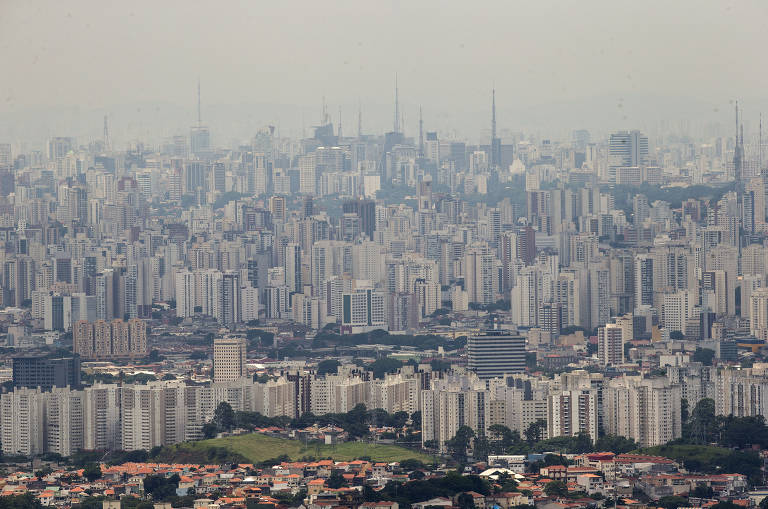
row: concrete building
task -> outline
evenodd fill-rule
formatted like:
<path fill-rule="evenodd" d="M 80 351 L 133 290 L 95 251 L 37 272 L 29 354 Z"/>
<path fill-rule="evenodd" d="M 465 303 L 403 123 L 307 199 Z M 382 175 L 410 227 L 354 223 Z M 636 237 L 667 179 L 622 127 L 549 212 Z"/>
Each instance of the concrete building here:
<path fill-rule="evenodd" d="M 224 382 L 237 380 L 247 375 L 245 363 L 246 359 L 246 342 L 245 338 L 239 337 L 214 338 L 214 349 L 213 364 L 214 374 L 213 378 L 214 382 Z"/>
<path fill-rule="evenodd" d="M 470 337 L 467 344 L 468 369 L 476 373 L 480 379 L 488 379 L 498 377 L 502 377 L 506 374 L 524 372 L 526 364 L 525 355 L 525 337 L 518 335 L 514 335 L 498 330 L 489 330 L 483 334 Z"/>
<path fill-rule="evenodd" d="M 603 421 L 605 429 L 608 434 L 632 438 L 641 446 L 646 447 L 661 445 L 681 436 L 682 431 L 681 414 L 681 387 L 662 378 L 644 379 L 640 377 L 625 376 L 608 381 L 603 390 Z"/>

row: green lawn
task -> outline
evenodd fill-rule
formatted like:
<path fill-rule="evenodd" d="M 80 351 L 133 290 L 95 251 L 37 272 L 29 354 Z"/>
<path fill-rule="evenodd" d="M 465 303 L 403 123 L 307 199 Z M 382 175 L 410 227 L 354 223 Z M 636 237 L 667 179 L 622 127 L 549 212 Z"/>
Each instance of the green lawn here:
<path fill-rule="evenodd" d="M 305 457 L 324 458 L 332 458 L 338 461 L 347 461 L 367 457 L 374 461 L 390 462 L 408 459 L 417 459 L 430 464 L 434 460 L 431 456 L 409 449 L 392 445 L 369 444 L 362 442 L 347 442 L 337 445 L 311 444 L 307 446 L 301 441 L 270 437 L 262 434 L 255 433 L 249 434 L 180 444 L 165 448 L 157 459 L 162 461 L 199 463 L 212 462 L 239 461 L 238 455 L 250 462 L 257 463 L 283 455 L 287 455 L 295 461 Z M 230 454 L 222 454 L 225 449 Z"/>

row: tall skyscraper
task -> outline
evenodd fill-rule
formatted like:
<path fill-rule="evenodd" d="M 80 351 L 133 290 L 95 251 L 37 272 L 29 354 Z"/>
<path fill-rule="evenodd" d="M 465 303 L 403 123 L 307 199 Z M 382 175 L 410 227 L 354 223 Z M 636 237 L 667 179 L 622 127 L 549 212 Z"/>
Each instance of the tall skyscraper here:
<path fill-rule="evenodd" d="M 624 359 L 624 349 L 623 330 L 620 325 L 612 324 L 607 324 L 603 327 L 598 327 L 598 357 L 602 366 L 614 366 L 623 363 Z"/>
<path fill-rule="evenodd" d="M 495 87 L 492 92 L 492 116 L 491 131 L 489 166 L 492 170 L 498 168 L 501 163 L 501 139 L 497 137 L 496 107 L 495 96 Z"/>
<path fill-rule="evenodd" d="M 518 335 L 512 335 L 502 330 L 489 330 L 483 334 L 470 337 L 467 343 L 468 369 L 475 372 L 481 380 L 499 377 L 509 373 L 520 373 L 525 371 L 526 362 L 525 357 L 525 338 Z"/>
<path fill-rule="evenodd" d="M 360 229 L 365 233 L 369 240 L 373 240 L 373 236 L 376 226 L 376 203 L 372 200 L 367 200 L 360 199 L 356 200 L 351 200 L 343 202 L 342 210 L 344 214 L 356 214 L 360 220 Z"/>
<path fill-rule="evenodd" d="M 743 124 L 740 123 L 740 116 L 738 102 L 736 100 L 735 109 L 736 126 L 734 145 L 733 167 L 734 175 L 734 179 L 737 184 L 737 193 L 741 193 L 743 189 L 744 150 L 743 139 Z"/>
<path fill-rule="evenodd" d="M 635 306 L 648 305 L 653 305 L 654 285 L 654 261 L 652 256 L 648 254 L 636 255 L 635 264 L 635 278 L 634 282 L 635 292 Z"/>
<path fill-rule="evenodd" d="M 625 166 L 629 167 L 642 166 L 648 163 L 649 149 L 648 138 L 639 131 L 635 130 L 633 131 L 621 131 L 611 134 L 609 145 L 609 154 L 611 158 L 610 165 L 616 167 Z"/>
<path fill-rule="evenodd" d="M 284 262 L 286 282 L 290 292 L 300 293 L 303 291 L 302 270 L 302 259 L 300 246 L 296 243 L 290 243 L 285 247 L 284 254 Z"/>
<path fill-rule="evenodd" d="M 219 295 L 221 302 L 219 306 L 220 314 L 218 319 L 221 324 L 227 326 L 232 326 L 242 321 L 242 307 L 240 297 L 240 276 L 238 272 L 234 271 L 229 271 L 222 274 L 221 279 L 221 289 Z"/>

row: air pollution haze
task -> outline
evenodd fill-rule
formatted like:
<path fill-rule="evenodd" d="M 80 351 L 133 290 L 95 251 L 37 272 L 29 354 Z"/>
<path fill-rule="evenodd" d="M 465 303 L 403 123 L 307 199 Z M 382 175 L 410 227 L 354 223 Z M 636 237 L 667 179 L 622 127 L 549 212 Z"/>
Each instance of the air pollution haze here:
<path fill-rule="evenodd" d="M 599 132 L 618 127 L 643 128 L 651 134 L 662 126 L 695 133 L 717 133 L 719 123 L 729 120 L 733 100 L 740 97 L 753 113 L 767 105 L 761 94 L 768 85 L 768 68 L 762 64 L 768 37 L 768 5 L 764 2 L 675 1 L 627 2 L 603 1 L 581 2 L 436 1 L 232 2 L 135 1 L 131 2 L 69 1 L 24 2 L 0 1 L 0 56 L 3 66 L 0 100 L 0 134 L 7 139 L 43 140 L 65 128 L 75 136 L 99 136 L 102 115 L 110 115 L 115 141 L 168 137 L 196 120 L 197 82 L 201 82 L 203 115 L 218 142 L 229 142 L 267 124 L 276 125 L 281 135 L 298 136 L 320 121 L 323 96 L 334 121 L 355 129 L 361 108 L 364 131 L 381 132 L 391 125 L 395 75 L 399 81 L 404 130 L 413 134 L 418 126 L 418 108 L 422 106 L 426 125 L 448 136 L 487 137 L 490 89 L 497 89 L 500 131 L 543 130 L 566 137 L 572 128 L 590 128 Z"/>

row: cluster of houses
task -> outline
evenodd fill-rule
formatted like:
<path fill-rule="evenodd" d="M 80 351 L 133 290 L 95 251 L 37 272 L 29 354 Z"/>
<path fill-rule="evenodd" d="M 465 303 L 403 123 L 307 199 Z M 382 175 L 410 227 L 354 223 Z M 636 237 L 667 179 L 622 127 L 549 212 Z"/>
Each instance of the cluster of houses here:
<path fill-rule="evenodd" d="M 396 501 L 366 502 L 363 493 L 377 493 L 390 482 L 404 484 L 416 478 L 427 479 L 446 475 L 448 469 L 419 469 L 417 463 L 404 468 L 398 463 L 382 463 L 360 460 L 344 462 L 322 460 L 287 462 L 267 467 L 258 467 L 252 464 L 199 465 L 191 464 L 127 463 L 115 466 L 101 465 L 101 476 L 90 480 L 85 470 L 58 469 L 29 472 L 17 471 L 0 478 L 1 496 L 32 494 L 43 506 L 72 507 L 91 497 L 103 497 L 104 509 L 119 509 L 119 500 L 128 497 L 150 500 L 144 489 L 144 478 L 154 476 L 178 479 L 177 496 L 187 498 L 184 505 L 197 509 L 242 509 L 248 507 L 298 507 L 304 509 L 400 509 Z M 485 495 L 474 491 L 412 502 L 410 506 L 417 509 L 442 508 L 510 509 L 521 506 L 534 506 L 540 509 L 570 509 L 612 506 L 640 509 L 655 507 L 652 502 L 668 496 L 686 496 L 700 508 L 726 499 L 747 508 L 758 504 L 767 493 L 750 492 L 747 477 L 741 474 L 705 475 L 685 472 L 674 460 L 662 457 L 631 454 L 592 453 L 567 457 L 567 464 L 552 464 L 541 467 L 537 473 L 527 473 L 520 467 L 526 463 L 518 456 L 491 456 L 488 463 L 479 463 L 467 468 L 464 474 L 476 474 L 488 481 L 490 488 Z M 168 504 L 158 503 L 155 509 L 171 509 Z M 692 498 L 694 494 L 707 493 L 708 497 Z"/>

